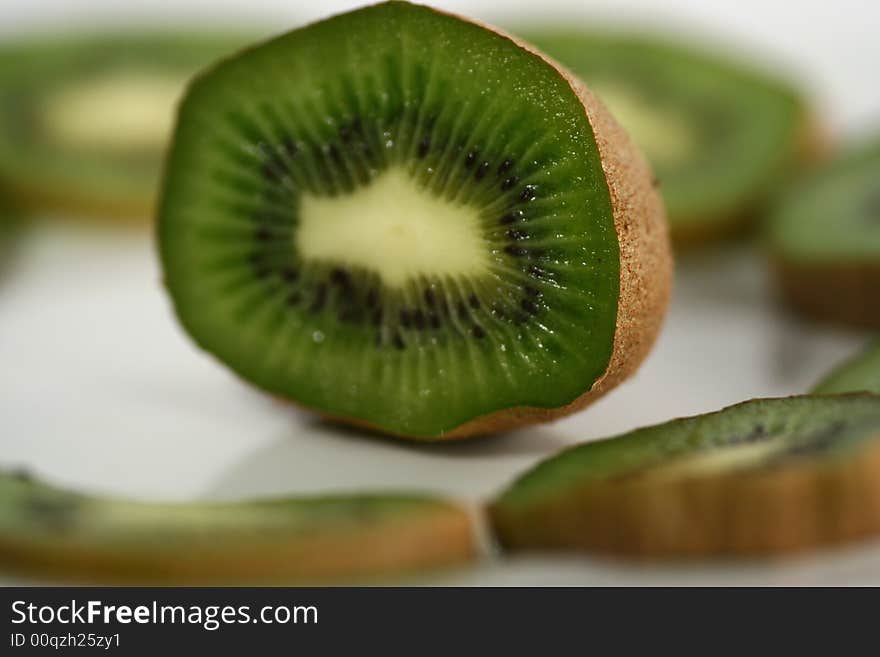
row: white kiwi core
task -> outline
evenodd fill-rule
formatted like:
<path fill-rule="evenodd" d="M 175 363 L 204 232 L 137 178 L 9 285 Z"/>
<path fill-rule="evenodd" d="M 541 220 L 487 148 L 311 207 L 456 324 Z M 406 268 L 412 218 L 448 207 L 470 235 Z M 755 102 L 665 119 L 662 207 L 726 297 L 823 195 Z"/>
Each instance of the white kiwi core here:
<path fill-rule="evenodd" d="M 76 147 L 109 151 L 150 150 L 159 152 L 164 148 L 173 127 L 175 105 L 186 82 L 182 78 L 154 73 L 137 73 L 127 72 L 106 75 L 62 87 L 48 98 L 44 110 L 45 129 L 52 138 L 61 143 Z"/>
<path fill-rule="evenodd" d="M 386 286 L 401 289 L 408 281 L 423 275 L 438 277 L 479 276 L 487 271 L 490 253 L 481 229 L 479 212 L 473 207 L 439 198 L 421 186 L 401 167 L 392 167 L 380 174 L 367 185 L 345 196 L 328 197 L 304 194 L 300 200 L 296 247 L 302 258 L 326 261 L 365 269 L 376 273 Z"/>

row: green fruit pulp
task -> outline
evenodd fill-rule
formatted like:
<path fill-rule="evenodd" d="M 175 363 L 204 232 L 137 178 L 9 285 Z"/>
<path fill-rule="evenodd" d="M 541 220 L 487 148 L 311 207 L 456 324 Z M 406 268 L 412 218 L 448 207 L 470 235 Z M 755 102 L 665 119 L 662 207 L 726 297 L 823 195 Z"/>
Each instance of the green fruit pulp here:
<path fill-rule="evenodd" d="M 772 253 L 787 262 L 810 264 L 874 264 L 880 267 L 880 139 L 876 139 L 853 147 L 830 163 L 816 170 L 794 185 L 782 196 L 768 224 L 767 231 L 768 243 Z"/>
<path fill-rule="evenodd" d="M 805 123 L 805 111 L 801 100 L 787 85 L 738 62 L 695 47 L 672 42 L 661 36 L 621 33 L 547 31 L 524 32 L 524 37 L 573 70 L 606 104 L 650 160 L 664 198 L 673 235 L 694 225 L 727 221 L 767 194 L 796 156 Z"/>
<path fill-rule="evenodd" d="M 44 197 L 75 200 L 78 206 L 112 207 L 147 206 L 156 194 L 163 155 L 169 136 L 162 127 L 172 127 L 174 105 L 190 76 L 199 68 L 248 42 L 244 35 L 163 33 L 156 32 L 107 35 L 72 35 L 10 42 L 0 45 L 0 180 L 10 191 L 38 205 Z"/>
<path fill-rule="evenodd" d="M 583 487 L 602 482 L 630 481 L 633 476 L 707 476 L 764 470 L 797 461 L 843 458 L 850 456 L 869 441 L 880 440 L 880 397 L 865 394 L 834 396 L 808 396 L 748 401 L 717 412 L 673 421 L 641 429 L 616 437 L 572 447 L 541 463 L 521 477 L 493 503 L 501 513 L 514 514 L 537 509 L 575 498 Z"/>
<path fill-rule="evenodd" d="M 560 407 L 581 395 L 606 371 L 613 346 L 619 288 L 619 250 L 609 193 L 593 132 L 581 102 L 558 71 L 504 36 L 429 8 L 394 2 L 354 11 L 306 27 L 257 46 L 196 78 L 182 103 L 164 185 L 158 234 L 166 281 L 180 319 L 196 341 L 252 383 L 328 414 L 363 420 L 387 432 L 433 439 L 469 420 L 515 406 Z"/>

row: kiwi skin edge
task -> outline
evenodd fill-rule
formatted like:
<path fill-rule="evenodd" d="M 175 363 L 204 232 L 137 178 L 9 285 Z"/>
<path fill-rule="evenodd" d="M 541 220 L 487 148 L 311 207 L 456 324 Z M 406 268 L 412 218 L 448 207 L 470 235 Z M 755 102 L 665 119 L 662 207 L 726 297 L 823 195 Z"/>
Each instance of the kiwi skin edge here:
<path fill-rule="evenodd" d="M 784 554 L 859 539 L 880 532 L 880 447 L 874 446 L 858 457 L 840 463 L 806 464 L 788 467 L 783 471 L 743 476 L 734 474 L 620 486 L 594 485 L 582 493 L 582 514 L 578 519 L 579 530 L 567 532 L 565 550 L 578 549 L 635 558 L 682 558 L 713 555 L 741 556 Z M 496 513 L 493 520 L 503 546 L 515 550 L 519 546 L 515 528 L 506 526 L 504 518 Z M 531 534 L 527 549 L 554 550 L 562 548 L 552 537 L 545 537 L 546 545 Z M 555 525 L 552 509 L 544 508 L 542 523 Z"/>
<path fill-rule="evenodd" d="M 626 481 L 593 481 L 569 492 L 567 504 L 542 504 L 527 513 L 508 513 L 501 503 L 490 504 L 488 513 L 493 532 L 504 551 L 583 551 L 635 559 L 678 559 L 715 556 L 739 557 L 783 555 L 880 535 L 880 432 L 861 449 L 840 458 L 807 460 L 772 469 L 752 471 L 735 471 L 664 479 L 636 478 Z M 872 397 L 867 393 L 854 393 L 840 397 Z"/>
<path fill-rule="evenodd" d="M 619 244 L 620 264 L 620 288 L 615 332 L 611 356 L 606 370 L 591 387 L 567 405 L 553 408 L 522 406 L 501 409 L 473 419 L 435 437 L 417 437 L 421 441 L 443 441 L 501 432 L 537 423 L 551 421 L 581 410 L 632 375 L 650 351 L 659 333 L 671 293 L 673 274 L 673 259 L 664 205 L 652 182 L 654 178 L 648 162 L 602 103 L 577 77 L 557 62 L 527 43 L 493 26 L 452 13 L 429 8 L 435 12 L 477 25 L 510 40 L 519 47 L 539 57 L 562 76 L 582 104 L 589 123 L 593 130 L 612 204 L 613 218 Z M 401 438 L 414 438 L 407 435 L 394 433 L 354 417 L 321 412 L 285 398 L 288 403 L 315 412 L 330 420 Z"/>
<path fill-rule="evenodd" d="M 104 583 L 118 585 L 198 585 L 309 584 L 345 581 L 363 581 L 383 575 L 415 573 L 465 564 L 477 557 L 478 548 L 469 511 L 464 506 L 450 502 L 394 519 L 381 520 L 372 528 L 361 527 L 329 532 L 280 536 L 271 532 L 239 538 L 218 538 L 210 548 L 182 542 L 178 550 L 151 550 L 149 546 L 135 545 L 130 550 L 119 544 L 102 544 L 100 534 L 77 533 L 70 537 L 61 531 L 54 540 L 28 539 L 11 533 L 0 537 L 0 565 L 5 572 L 88 583 Z"/>

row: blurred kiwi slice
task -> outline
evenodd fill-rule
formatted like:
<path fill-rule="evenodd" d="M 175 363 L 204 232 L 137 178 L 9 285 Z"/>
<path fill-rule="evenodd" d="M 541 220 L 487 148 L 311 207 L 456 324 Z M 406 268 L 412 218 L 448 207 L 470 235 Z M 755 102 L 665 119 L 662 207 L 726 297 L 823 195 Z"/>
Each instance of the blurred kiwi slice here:
<path fill-rule="evenodd" d="M 197 342 L 252 383 L 323 414 L 391 434 L 422 439 L 448 439 L 519 426 L 575 411 L 632 373 L 653 343 L 667 303 L 672 266 L 660 201 L 651 187 L 647 166 L 609 115 L 580 85 L 537 54 L 489 28 L 421 6 L 390 2 L 343 14 L 281 36 L 222 63 L 193 81 L 182 104 L 165 178 L 159 230 L 164 276 L 180 320 Z"/>
<path fill-rule="evenodd" d="M 51 486 L 23 473 L 0 472 L 0 565 L 4 570 L 95 582 L 183 584 L 315 582 L 376 576 L 452 565 L 470 560 L 476 552 L 468 511 L 457 504 L 421 494 L 347 494 L 220 503 L 150 503 L 87 495 Z"/>
<path fill-rule="evenodd" d="M 576 32 L 546 29 L 539 31 L 524 31 L 522 36 L 571 69 L 598 95 L 649 158 L 666 204 L 672 236 L 677 243 L 699 241 L 728 234 L 746 223 L 787 171 L 790 166 L 806 155 L 815 139 L 804 102 L 791 85 L 723 54 L 657 34 L 618 30 Z"/>
<path fill-rule="evenodd" d="M 490 506 L 491 523 L 502 546 L 509 550 L 589 550 L 644 557 L 776 553 L 835 543 L 880 532 L 880 397 L 868 393 L 753 400 L 714 413 L 677 420 L 565 450 L 523 475 Z"/>
<path fill-rule="evenodd" d="M 813 388 L 812 392 L 816 394 L 833 394 L 864 391 L 880 395 L 880 339 L 870 345 L 857 355 L 836 367 Z"/>
<path fill-rule="evenodd" d="M 152 214 L 164 152 L 173 126 L 174 108 L 190 76 L 199 68 L 239 48 L 254 36 L 229 33 L 155 33 L 77 34 L 33 37 L 0 44 L 0 181 L 16 199 L 33 208 L 71 212 L 96 217 L 144 217 Z"/>
<path fill-rule="evenodd" d="M 880 329 L 880 137 L 875 137 L 844 152 L 835 160 L 805 176 L 784 193 L 767 225 L 767 244 L 783 295 L 794 308 L 815 318 L 856 326 Z"/>

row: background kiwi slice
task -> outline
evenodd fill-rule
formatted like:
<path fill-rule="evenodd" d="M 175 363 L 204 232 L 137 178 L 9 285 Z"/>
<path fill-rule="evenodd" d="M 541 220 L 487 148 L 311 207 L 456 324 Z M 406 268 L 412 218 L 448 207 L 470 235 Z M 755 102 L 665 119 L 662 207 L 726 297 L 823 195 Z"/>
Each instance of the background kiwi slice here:
<path fill-rule="evenodd" d="M 679 43 L 658 35 L 608 31 L 580 32 L 547 29 L 535 32 L 523 32 L 523 36 L 581 76 L 643 150 L 652 165 L 666 203 L 672 237 L 677 241 L 689 241 L 724 234 L 742 223 L 790 165 L 804 150 L 808 124 L 804 103 L 789 85 L 736 61 L 693 45 Z"/>
<path fill-rule="evenodd" d="M 470 560 L 476 551 L 468 512 L 457 504 L 418 494 L 358 494 L 274 499 L 229 503 L 147 503 L 84 495 L 45 484 L 26 475 L 0 471 L 0 563 L 4 568 L 92 581 L 197 583 L 306 581 L 369 576 L 449 565 Z"/>
<path fill-rule="evenodd" d="M 31 207 L 78 211 L 95 215 L 143 216 L 152 212 L 163 154 L 173 125 L 174 107 L 189 77 L 199 68 L 246 43 L 250 36 L 227 34 L 155 33 L 104 35 L 75 35 L 25 40 L 0 45 L 0 182 L 13 194 Z"/>
<path fill-rule="evenodd" d="M 160 250 L 168 287 L 180 319 L 196 341 L 252 383 L 323 413 L 400 436 L 449 439 L 551 418 L 578 409 L 632 372 L 652 345 L 667 302 L 671 265 L 662 209 L 645 162 L 591 94 L 538 55 L 488 28 L 420 6 L 391 2 L 340 15 L 271 40 L 217 66 L 194 80 L 181 106 L 160 209 Z"/>
<path fill-rule="evenodd" d="M 622 436 L 578 446 L 545 461 L 520 478 L 491 505 L 490 518 L 499 541 L 510 550 L 586 549 L 632 555 L 661 556 L 779 552 L 832 543 L 880 532 L 880 397 L 866 394 L 752 400 L 717 412 L 640 429 Z"/>
<path fill-rule="evenodd" d="M 817 394 L 829 394 L 865 391 L 880 395 L 880 341 L 876 341 L 861 353 L 837 367 L 818 383 L 811 391 Z"/>
<path fill-rule="evenodd" d="M 805 313 L 821 319 L 880 329 L 880 185 L 880 136 L 847 152 L 797 183 L 782 197 L 768 225 L 767 240 L 770 253 L 782 292 L 792 306 Z"/>

